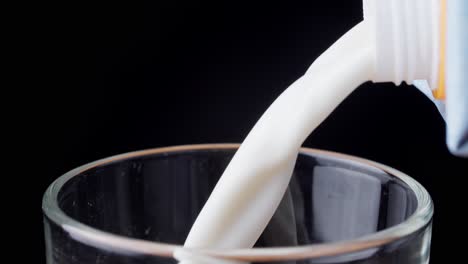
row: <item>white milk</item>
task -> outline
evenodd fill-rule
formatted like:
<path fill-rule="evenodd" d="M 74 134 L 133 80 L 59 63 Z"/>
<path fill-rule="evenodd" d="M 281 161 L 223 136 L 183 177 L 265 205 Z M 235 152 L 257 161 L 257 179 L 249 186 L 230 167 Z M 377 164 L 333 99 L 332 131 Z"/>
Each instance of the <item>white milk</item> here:
<path fill-rule="evenodd" d="M 362 45 L 370 41 L 368 31 L 363 22 L 352 29 L 325 52 L 313 63 L 305 75 L 300 78 L 281 94 L 260 119 L 250 132 L 226 169 L 193 226 L 185 242 L 185 248 L 214 248 L 221 249 L 248 248 L 253 246 L 273 215 L 282 198 L 290 180 L 299 149 L 307 137 L 354 89 L 367 80 L 372 79 L 374 55 L 371 45 Z M 176 252 L 175 256 L 187 263 L 195 261 L 183 256 L 183 252 Z"/>

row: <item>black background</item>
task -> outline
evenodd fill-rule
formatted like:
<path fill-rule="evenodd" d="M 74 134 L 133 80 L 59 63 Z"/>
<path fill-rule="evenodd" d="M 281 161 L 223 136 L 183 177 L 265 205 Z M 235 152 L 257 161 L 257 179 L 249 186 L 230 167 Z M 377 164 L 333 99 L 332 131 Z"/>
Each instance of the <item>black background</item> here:
<path fill-rule="evenodd" d="M 57 177 L 76 166 L 111 155 L 139 149 L 172 145 L 219 142 L 240 142 L 268 106 L 286 87 L 303 74 L 316 57 L 362 18 L 361 0 L 300 1 L 290 0 L 278 3 L 254 1 L 151 1 L 122 3 L 84 2 L 80 1 L 43 4 L 29 26 L 32 30 L 30 68 L 33 73 L 28 76 L 35 84 L 25 100 L 28 110 L 24 139 L 34 147 L 30 159 L 21 160 L 26 170 L 30 163 L 34 170 L 26 180 L 23 212 L 27 223 L 22 231 L 30 237 L 24 243 L 30 253 L 23 255 L 37 263 L 45 263 L 41 215 L 41 197 L 47 186 Z M 306 141 L 305 146 L 332 150 L 365 157 L 394 167 L 414 177 L 430 191 L 436 206 L 431 263 L 456 263 L 461 255 L 452 239 L 461 234 L 455 220 L 460 217 L 452 205 L 464 207 L 464 189 L 456 182 L 467 176 L 467 161 L 451 156 L 445 148 L 445 124 L 432 103 L 413 87 L 366 83 L 356 90 Z"/>

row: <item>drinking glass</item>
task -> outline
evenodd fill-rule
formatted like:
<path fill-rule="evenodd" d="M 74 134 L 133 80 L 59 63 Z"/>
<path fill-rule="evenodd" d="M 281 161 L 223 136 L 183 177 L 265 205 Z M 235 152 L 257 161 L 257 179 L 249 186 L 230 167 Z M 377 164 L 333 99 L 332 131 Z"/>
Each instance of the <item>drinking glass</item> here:
<path fill-rule="evenodd" d="M 53 182 L 44 194 L 43 205 L 47 264 L 142 264 L 179 263 L 172 255 L 177 250 L 190 261 L 198 263 L 330 263 L 375 264 L 379 263 L 426 264 L 429 260 L 433 206 L 431 199 L 426 190 L 417 182 L 399 171 L 372 161 L 333 152 L 301 148 L 290 183 L 277 210 L 253 249 L 184 249 L 182 245 L 192 225 L 226 166 L 239 146 L 235 144 L 205 144 L 159 148 L 128 153 L 96 161 L 70 171 Z"/>

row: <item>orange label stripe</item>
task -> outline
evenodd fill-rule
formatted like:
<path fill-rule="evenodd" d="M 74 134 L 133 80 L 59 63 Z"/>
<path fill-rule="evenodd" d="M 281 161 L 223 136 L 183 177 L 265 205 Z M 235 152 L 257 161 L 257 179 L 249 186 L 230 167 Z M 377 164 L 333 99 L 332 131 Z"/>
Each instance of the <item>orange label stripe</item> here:
<path fill-rule="evenodd" d="M 445 95 L 446 85 L 445 81 L 446 73 L 446 51 L 447 17 L 447 0 L 441 0 L 440 27 L 440 59 L 439 66 L 438 83 L 438 87 L 433 92 L 434 97 L 440 100 L 445 99 Z"/>

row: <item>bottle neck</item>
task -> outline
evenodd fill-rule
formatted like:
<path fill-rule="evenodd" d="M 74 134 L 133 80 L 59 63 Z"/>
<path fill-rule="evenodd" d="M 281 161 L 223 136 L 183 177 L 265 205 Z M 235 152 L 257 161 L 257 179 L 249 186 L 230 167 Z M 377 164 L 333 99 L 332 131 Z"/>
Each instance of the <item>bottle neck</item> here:
<path fill-rule="evenodd" d="M 373 82 L 394 82 L 397 86 L 403 82 L 413 84 L 415 80 L 426 80 L 433 91 L 438 85 L 440 65 L 440 16 L 441 0 L 363 0 L 364 14 L 364 20 L 368 27 L 375 50 L 375 69 Z"/>

